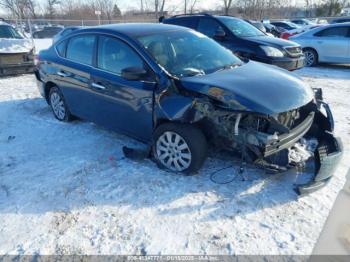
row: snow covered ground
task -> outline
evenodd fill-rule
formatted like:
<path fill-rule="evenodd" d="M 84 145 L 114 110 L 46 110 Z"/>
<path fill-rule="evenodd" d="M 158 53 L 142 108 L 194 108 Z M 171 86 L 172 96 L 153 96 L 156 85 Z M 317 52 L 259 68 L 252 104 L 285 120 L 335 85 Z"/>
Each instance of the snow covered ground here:
<path fill-rule="evenodd" d="M 62 123 L 55 120 L 45 101 L 40 97 L 35 84 L 34 76 L 28 75 L 0 79 L 0 254 L 310 254 L 320 233 L 338 192 L 342 188 L 350 161 L 350 67 L 324 67 L 303 69 L 295 73 L 301 76 L 313 87 L 322 87 L 326 99 L 330 104 L 335 116 L 337 135 L 341 137 L 345 145 L 345 154 L 335 176 L 327 187 L 311 195 L 298 199 L 292 188 L 294 176 L 290 173 L 272 176 L 250 167 L 244 175 L 246 179 L 236 175 L 237 163 L 233 163 L 233 168 L 227 169 L 227 174 L 233 176 L 233 182 L 223 185 L 210 181 L 210 175 L 221 168 L 232 165 L 232 161 L 221 155 L 211 155 L 198 176 L 186 177 L 159 170 L 151 160 L 136 162 L 123 158 L 122 145 L 139 146 L 138 142 L 124 136 L 103 129 L 93 124 L 81 121 Z"/>

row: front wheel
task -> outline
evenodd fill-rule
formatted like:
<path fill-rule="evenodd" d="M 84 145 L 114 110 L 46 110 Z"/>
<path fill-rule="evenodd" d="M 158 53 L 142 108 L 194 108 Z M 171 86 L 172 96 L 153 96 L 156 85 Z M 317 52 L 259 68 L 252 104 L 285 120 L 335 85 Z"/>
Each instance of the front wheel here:
<path fill-rule="evenodd" d="M 188 174 L 196 173 L 202 166 L 207 156 L 207 145 L 206 138 L 200 130 L 191 125 L 174 123 L 166 123 L 157 128 L 154 134 L 153 154 L 157 163 L 161 166 L 175 172 L 182 172 Z"/>
<path fill-rule="evenodd" d="M 58 120 L 67 122 L 71 120 L 72 116 L 67 106 L 63 96 L 61 92 L 58 87 L 55 86 L 50 89 L 49 97 L 50 105 L 54 115 Z"/>

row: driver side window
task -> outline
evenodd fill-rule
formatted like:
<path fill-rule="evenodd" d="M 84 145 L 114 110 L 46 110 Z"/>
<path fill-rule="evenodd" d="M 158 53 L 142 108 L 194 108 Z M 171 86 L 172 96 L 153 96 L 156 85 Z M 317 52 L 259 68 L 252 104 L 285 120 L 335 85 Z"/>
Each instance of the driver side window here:
<path fill-rule="evenodd" d="M 99 36 L 98 45 L 97 63 L 97 67 L 104 70 L 120 75 L 123 69 L 130 67 L 134 67 L 143 68 L 144 66 L 143 61 L 135 51 L 124 42 L 115 38 L 103 36 Z"/>

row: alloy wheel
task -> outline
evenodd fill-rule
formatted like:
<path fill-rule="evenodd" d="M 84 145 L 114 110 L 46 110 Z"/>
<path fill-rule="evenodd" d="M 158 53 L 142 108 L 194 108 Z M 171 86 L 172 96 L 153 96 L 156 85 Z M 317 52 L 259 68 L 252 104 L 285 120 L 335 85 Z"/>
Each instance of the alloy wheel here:
<path fill-rule="evenodd" d="M 162 134 L 158 139 L 156 143 L 156 150 L 157 156 L 160 162 L 166 167 L 171 170 L 175 171 L 180 172 L 186 169 L 191 165 L 192 155 L 189 147 L 185 140 L 178 134 L 174 132 L 167 131 Z"/>
<path fill-rule="evenodd" d="M 304 52 L 305 59 L 306 63 L 306 66 L 310 66 L 314 64 L 315 62 L 315 55 L 312 51 L 308 51 L 308 50 Z"/>
<path fill-rule="evenodd" d="M 50 97 L 50 100 L 51 106 L 56 117 L 60 120 L 64 120 L 66 113 L 64 102 L 61 97 L 57 92 L 53 92 Z"/>

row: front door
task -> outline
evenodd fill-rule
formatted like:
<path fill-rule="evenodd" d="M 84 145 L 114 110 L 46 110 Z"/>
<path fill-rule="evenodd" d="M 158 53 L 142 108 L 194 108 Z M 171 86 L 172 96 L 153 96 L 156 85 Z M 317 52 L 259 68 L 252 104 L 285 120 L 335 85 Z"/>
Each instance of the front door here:
<path fill-rule="evenodd" d="M 122 40 L 111 36 L 106 36 L 100 35 L 98 38 L 96 64 L 91 73 L 90 91 L 94 98 L 94 108 L 96 111 L 94 115 L 94 122 L 115 130 L 117 130 L 144 141 L 148 141 L 152 138 L 153 124 L 153 92 L 156 85 L 154 81 L 148 80 L 137 80 L 133 81 L 125 79 L 121 75 L 123 69 L 131 67 L 146 67 L 145 63 L 135 50 Z"/>

